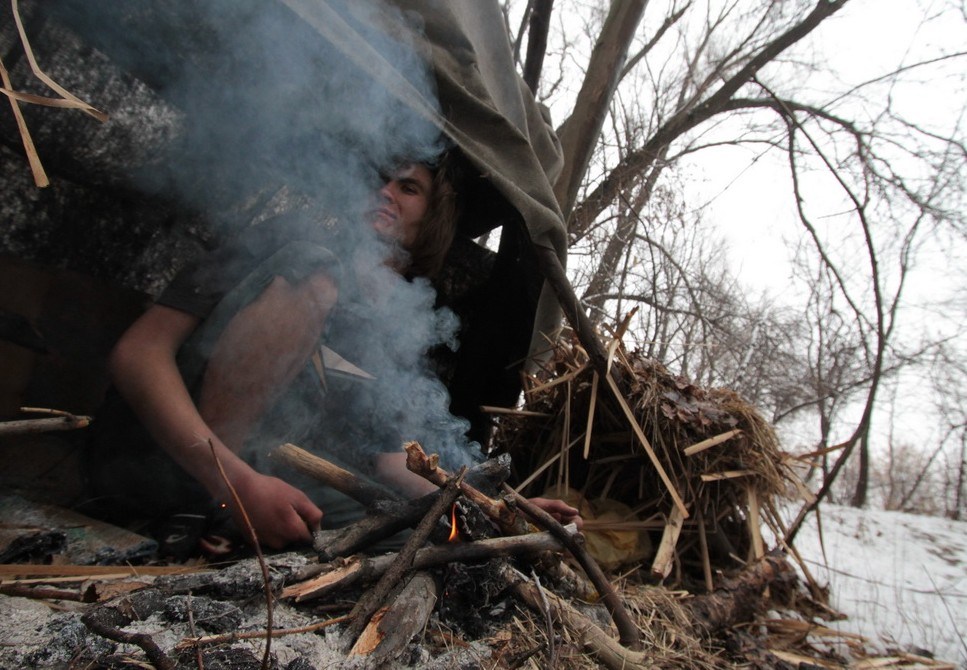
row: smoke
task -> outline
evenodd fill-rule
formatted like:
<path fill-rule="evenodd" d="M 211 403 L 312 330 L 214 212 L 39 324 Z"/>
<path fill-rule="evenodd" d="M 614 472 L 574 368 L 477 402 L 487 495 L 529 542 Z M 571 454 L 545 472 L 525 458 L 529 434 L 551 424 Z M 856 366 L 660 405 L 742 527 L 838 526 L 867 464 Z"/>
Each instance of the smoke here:
<path fill-rule="evenodd" d="M 449 415 L 447 390 L 428 368 L 426 352 L 436 346 L 456 347 L 457 319 L 451 312 L 434 308 L 435 293 L 427 280 L 407 281 L 381 263 L 389 251 L 361 219 L 380 183 L 379 175 L 404 160 L 427 161 L 439 156 L 445 145 L 438 127 L 402 103 L 282 3 L 259 0 L 217 0 L 142 4 L 100 0 L 59 0 L 52 9 L 116 61 L 154 87 L 185 114 L 184 132 L 138 180 L 150 191 L 173 194 L 191 206 L 207 213 L 221 229 L 241 229 L 260 217 L 252 201 L 266 201 L 284 187 L 310 220 L 338 219 L 329 244 L 342 263 L 342 276 L 366 299 L 358 304 L 339 302 L 330 332 L 332 349 L 373 376 L 376 381 L 337 381 L 330 377 L 320 424 L 312 437 L 327 448 L 341 449 L 344 459 L 360 463 L 371 450 L 395 451 L 404 440 L 417 439 L 450 469 L 471 461 L 465 422 Z M 433 79 L 412 39 L 419 34 L 419 18 L 396 12 L 382 3 L 359 0 L 320 0 L 375 50 L 434 108 L 438 108 Z M 301 415 L 317 411 L 317 397 L 301 407 Z"/>

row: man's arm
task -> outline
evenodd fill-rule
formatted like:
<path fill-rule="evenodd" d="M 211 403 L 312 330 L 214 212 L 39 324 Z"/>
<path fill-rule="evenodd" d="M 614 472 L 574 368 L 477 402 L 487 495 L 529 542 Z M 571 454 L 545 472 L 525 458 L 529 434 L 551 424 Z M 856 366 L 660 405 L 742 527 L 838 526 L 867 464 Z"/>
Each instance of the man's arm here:
<path fill-rule="evenodd" d="M 202 417 L 187 389 L 175 362 L 176 352 L 199 323 L 198 317 L 157 304 L 148 310 L 121 338 L 111 355 L 110 370 L 115 384 L 159 445 L 168 453 L 217 500 L 233 503 L 212 455 L 212 449 L 239 495 L 261 542 L 272 547 L 281 547 L 293 541 L 311 541 L 310 529 L 318 527 L 323 514 L 302 492 L 281 480 L 258 473 L 225 444 Z M 236 520 L 240 520 L 238 510 L 233 510 Z"/>

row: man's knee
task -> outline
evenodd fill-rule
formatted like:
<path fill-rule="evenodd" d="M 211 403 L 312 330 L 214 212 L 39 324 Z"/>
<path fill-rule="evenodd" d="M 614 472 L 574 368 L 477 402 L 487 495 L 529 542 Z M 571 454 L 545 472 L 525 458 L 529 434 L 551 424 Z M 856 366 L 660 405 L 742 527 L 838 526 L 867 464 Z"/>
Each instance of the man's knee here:
<path fill-rule="evenodd" d="M 310 275 L 294 287 L 300 297 L 311 310 L 316 317 L 324 319 L 336 303 L 338 296 L 338 289 L 335 282 L 327 273 L 321 272 Z"/>

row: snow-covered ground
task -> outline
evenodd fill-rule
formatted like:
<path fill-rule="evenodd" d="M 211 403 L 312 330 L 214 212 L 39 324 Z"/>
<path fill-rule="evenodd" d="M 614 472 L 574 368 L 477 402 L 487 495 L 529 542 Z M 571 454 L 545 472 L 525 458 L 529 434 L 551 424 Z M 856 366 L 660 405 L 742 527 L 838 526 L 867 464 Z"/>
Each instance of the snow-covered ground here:
<path fill-rule="evenodd" d="M 967 523 L 894 512 L 855 509 L 831 505 L 821 505 L 818 525 L 813 514 L 796 538 L 795 545 L 812 573 L 821 584 L 830 584 L 831 606 L 850 617 L 829 627 L 883 641 L 885 646 L 911 651 L 917 649 L 930 651 L 936 658 L 956 663 L 967 670 Z"/>

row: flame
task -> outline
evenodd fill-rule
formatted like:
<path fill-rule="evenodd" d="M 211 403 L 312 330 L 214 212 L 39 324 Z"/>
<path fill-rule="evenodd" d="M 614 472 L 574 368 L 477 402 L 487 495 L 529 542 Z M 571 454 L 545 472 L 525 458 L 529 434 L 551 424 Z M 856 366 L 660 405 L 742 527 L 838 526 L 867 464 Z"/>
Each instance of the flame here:
<path fill-rule="evenodd" d="M 460 534 L 458 528 L 456 511 L 457 513 L 457 506 L 455 502 L 451 509 L 451 531 L 447 542 L 460 542 Z"/>

